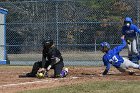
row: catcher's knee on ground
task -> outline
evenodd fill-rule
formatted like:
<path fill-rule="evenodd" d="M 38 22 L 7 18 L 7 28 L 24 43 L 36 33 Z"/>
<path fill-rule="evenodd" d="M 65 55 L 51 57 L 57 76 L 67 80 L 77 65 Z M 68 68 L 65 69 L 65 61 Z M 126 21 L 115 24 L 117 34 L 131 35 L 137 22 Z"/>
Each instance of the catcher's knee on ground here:
<path fill-rule="evenodd" d="M 68 68 L 63 68 L 63 69 L 60 74 L 55 74 L 54 77 L 57 78 L 62 78 L 67 76 L 68 74 Z"/>

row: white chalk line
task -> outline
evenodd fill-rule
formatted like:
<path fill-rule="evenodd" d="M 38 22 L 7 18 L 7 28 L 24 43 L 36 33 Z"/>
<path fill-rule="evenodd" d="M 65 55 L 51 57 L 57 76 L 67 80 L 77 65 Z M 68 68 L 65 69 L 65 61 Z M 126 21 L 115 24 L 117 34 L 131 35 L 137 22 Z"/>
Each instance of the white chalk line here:
<path fill-rule="evenodd" d="M 42 80 L 30 82 L 26 82 L 22 83 L 11 84 L 1 85 L 0 88 L 9 87 L 17 86 L 22 85 L 32 84 L 41 83 L 54 82 L 56 80 L 61 80 L 68 79 L 70 78 L 58 78 L 60 79 L 56 78 L 58 79 L 45 80 Z M 71 79 L 76 79 L 80 77 L 78 77 L 72 77 Z"/>
<path fill-rule="evenodd" d="M 39 81 L 27 82 L 21 83 L 11 84 L 1 85 L 0 88 L 5 87 L 15 86 L 22 85 L 32 84 L 37 83 L 45 83 L 49 81 L 50 80 L 41 80 L 43 81 Z"/>

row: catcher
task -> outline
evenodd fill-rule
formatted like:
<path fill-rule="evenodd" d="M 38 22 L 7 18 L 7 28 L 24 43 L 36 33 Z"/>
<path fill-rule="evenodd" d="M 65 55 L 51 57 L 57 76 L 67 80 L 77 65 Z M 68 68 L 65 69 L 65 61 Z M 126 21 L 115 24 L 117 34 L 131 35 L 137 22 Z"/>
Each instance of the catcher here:
<path fill-rule="evenodd" d="M 109 71 L 110 67 L 111 64 L 121 72 L 128 72 L 128 74 L 132 75 L 133 74 L 135 73 L 128 70 L 128 68 L 140 69 L 140 66 L 139 65 L 134 63 L 127 59 L 122 57 L 122 56 L 119 55 L 119 53 L 124 47 L 125 49 L 126 44 L 126 40 L 125 42 L 123 35 L 121 38 L 122 40 L 122 44 L 118 46 L 114 47 L 116 48 L 110 49 L 110 44 L 106 42 L 104 42 L 100 44 L 101 46 L 101 51 L 106 54 L 103 56 L 103 60 L 104 64 L 106 67 L 103 73 L 101 74 L 103 75 L 107 75 L 108 71 Z"/>
<path fill-rule="evenodd" d="M 68 68 L 63 69 L 64 67 L 63 59 L 59 50 L 54 46 L 53 41 L 53 40 L 48 39 L 50 40 L 45 40 L 43 43 L 42 59 L 42 61 L 35 62 L 34 64 L 31 72 L 26 74 L 26 77 L 36 77 L 37 73 L 43 72 L 41 73 L 45 74 L 43 75 L 47 77 L 48 76 L 47 73 L 50 69 L 54 69 L 54 76 L 55 78 L 60 77 L 65 77 L 68 73 Z M 47 57 L 47 61 L 46 59 Z"/>

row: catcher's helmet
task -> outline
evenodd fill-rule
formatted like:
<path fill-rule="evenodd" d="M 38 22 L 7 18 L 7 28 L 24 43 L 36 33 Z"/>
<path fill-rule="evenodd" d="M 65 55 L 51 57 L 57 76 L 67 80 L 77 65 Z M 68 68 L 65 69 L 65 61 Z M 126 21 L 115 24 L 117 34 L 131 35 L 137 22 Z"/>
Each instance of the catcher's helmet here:
<path fill-rule="evenodd" d="M 109 50 L 110 48 L 110 44 L 106 42 L 102 42 L 100 45 L 101 47 L 101 51 L 105 52 Z"/>
<path fill-rule="evenodd" d="M 49 39 L 48 40 L 44 40 L 43 45 L 44 47 L 48 47 L 48 48 L 52 46 L 53 44 L 53 40 Z"/>

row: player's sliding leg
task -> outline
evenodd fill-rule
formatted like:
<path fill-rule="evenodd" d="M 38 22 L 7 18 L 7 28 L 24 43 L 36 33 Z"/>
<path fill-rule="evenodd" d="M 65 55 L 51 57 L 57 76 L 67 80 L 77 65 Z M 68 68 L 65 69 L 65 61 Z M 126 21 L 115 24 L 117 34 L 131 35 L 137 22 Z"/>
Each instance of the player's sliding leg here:
<path fill-rule="evenodd" d="M 132 62 L 126 58 L 122 58 L 124 59 L 124 61 L 121 65 L 120 68 L 117 68 L 120 72 L 131 75 L 133 75 L 135 72 L 131 70 L 128 69 L 130 68 L 139 69 L 140 71 L 140 66 L 139 65 Z"/>

